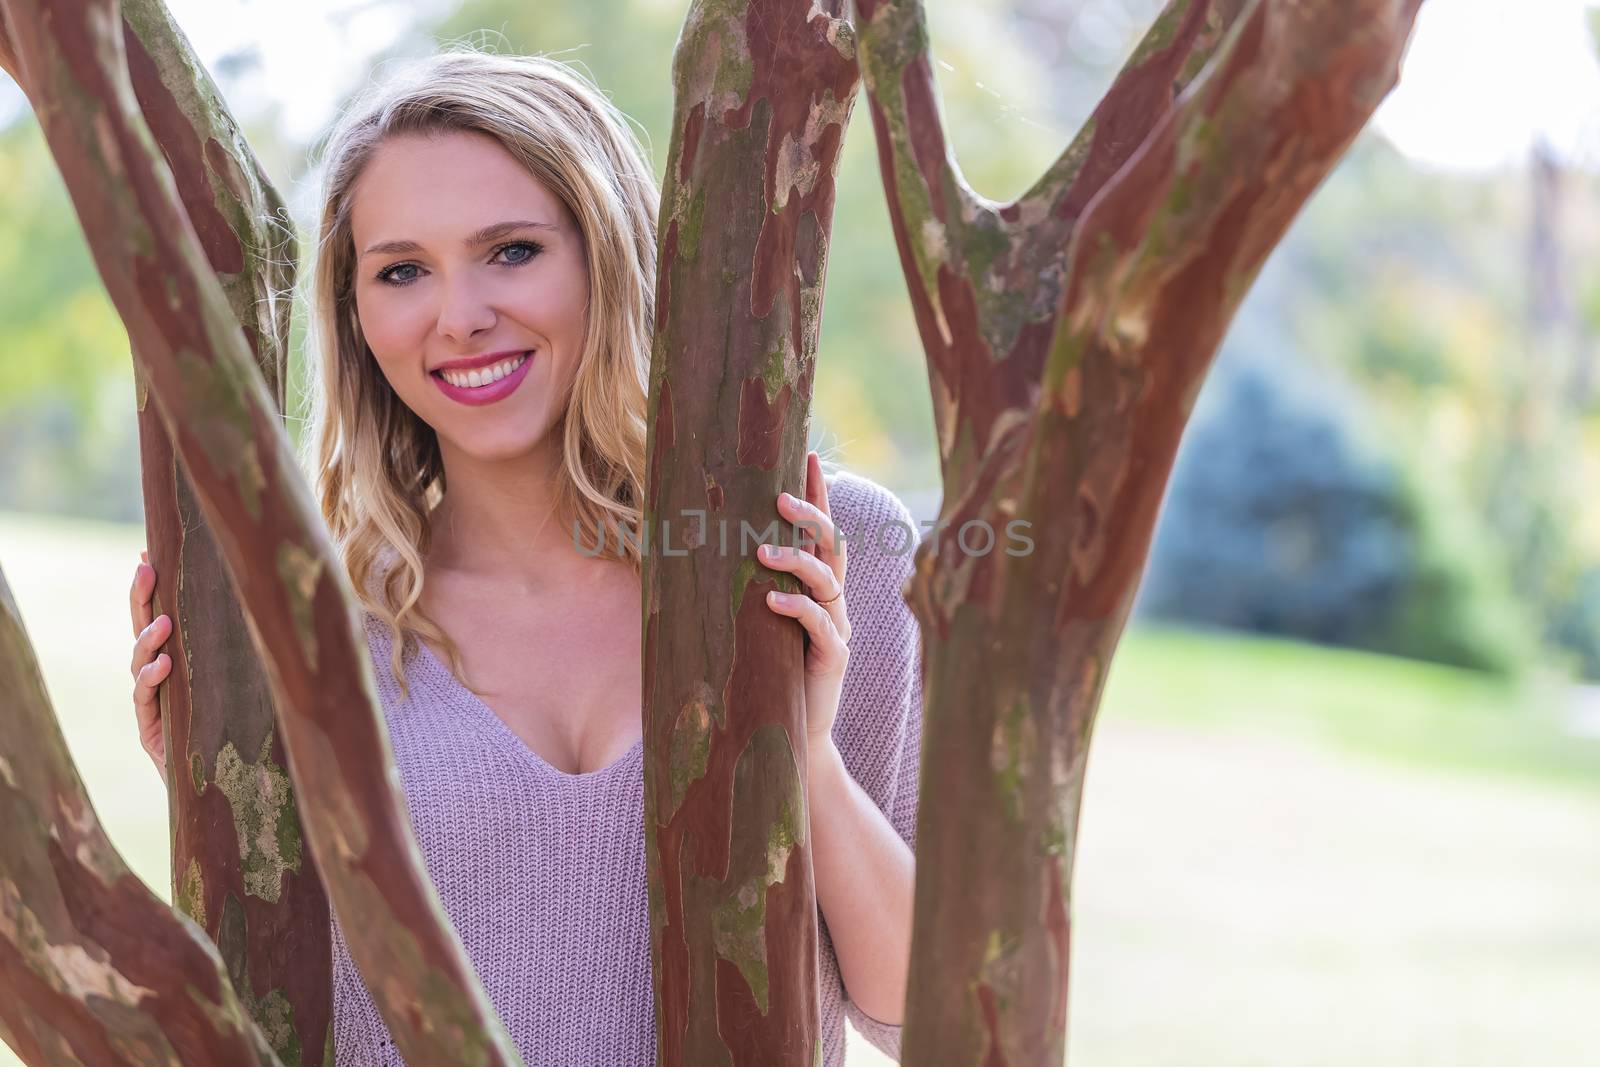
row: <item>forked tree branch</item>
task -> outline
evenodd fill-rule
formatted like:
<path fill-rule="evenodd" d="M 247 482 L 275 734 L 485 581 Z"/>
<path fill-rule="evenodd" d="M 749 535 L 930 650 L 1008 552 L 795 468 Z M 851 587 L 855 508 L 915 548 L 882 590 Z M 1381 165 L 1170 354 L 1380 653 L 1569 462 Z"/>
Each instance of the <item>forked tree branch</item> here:
<path fill-rule="evenodd" d="M 127 866 L 103 832 L 69 753 L 9 585 L 0 572 L 0 678 L 7 682 L 0 706 L 0 990 L 0 1035 L 26 1063 L 115 1065 L 145 1063 L 279 1067 L 279 1062 L 236 997 L 216 949 L 202 930 L 153 895 Z"/>
<path fill-rule="evenodd" d="M 858 0 L 862 63 L 892 225 L 929 366 L 937 440 L 949 480 L 962 481 L 973 457 L 992 445 L 1000 411 L 1029 403 L 1036 393 L 1051 321 L 1065 283 L 1068 243 L 1081 208 L 1127 160 L 1211 56 L 1245 0 L 1170 0 L 1079 134 L 1026 194 L 1011 204 L 997 204 L 976 194 L 960 175 L 939 114 L 926 15 L 922 0 Z"/>
<path fill-rule="evenodd" d="M 520 1062 L 437 902 L 408 823 L 376 697 L 376 683 L 347 580 L 300 473 L 269 394 L 139 113 L 129 79 L 119 11 L 115 0 L 0 0 L 30 84 L 24 84 L 74 202 L 100 272 L 223 552 L 270 676 L 306 831 L 357 963 L 402 1055 L 414 1063 L 512 1064 Z"/>
<path fill-rule="evenodd" d="M 1393 86 L 1420 0 L 1253 0 L 1242 7 L 1171 4 L 1082 135 L 1027 198 L 999 210 L 947 192 L 952 175 L 929 103 L 901 104 L 925 96 L 923 49 L 896 45 L 920 19 L 918 0 L 864 0 L 864 39 L 884 180 L 930 364 L 946 486 L 941 527 L 922 548 L 910 598 L 923 628 L 926 683 L 922 781 L 937 784 L 944 803 L 919 817 L 916 912 L 903 1056 L 904 1061 L 1059 1065 L 1065 1052 L 1072 863 L 1089 736 L 1110 661 L 1133 599 L 1179 439 L 1200 382 L 1246 289 L 1292 220 Z M 1021 519 L 1032 534 L 1027 551 L 970 549 L 970 523 L 1008 532 Z"/>

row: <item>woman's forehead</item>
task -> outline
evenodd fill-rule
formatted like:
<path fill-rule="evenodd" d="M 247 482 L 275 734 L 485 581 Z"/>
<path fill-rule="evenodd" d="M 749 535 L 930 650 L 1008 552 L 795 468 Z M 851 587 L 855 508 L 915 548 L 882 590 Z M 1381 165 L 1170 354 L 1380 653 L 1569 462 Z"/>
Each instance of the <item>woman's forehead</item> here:
<path fill-rule="evenodd" d="M 373 242 L 459 240 L 506 220 L 531 220 L 559 231 L 568 225 L 568 215 L 560 199 L 495 139 L 480 133 L 454 132 L 427 136 L 409 135 L 386 138 L 376 149 L 352 188 L 351 223 L 358 249 Z"/>

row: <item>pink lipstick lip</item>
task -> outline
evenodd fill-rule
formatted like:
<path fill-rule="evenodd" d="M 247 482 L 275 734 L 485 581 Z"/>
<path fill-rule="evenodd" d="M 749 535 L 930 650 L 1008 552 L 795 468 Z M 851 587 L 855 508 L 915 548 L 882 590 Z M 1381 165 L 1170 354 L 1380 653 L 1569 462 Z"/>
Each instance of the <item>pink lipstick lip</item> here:
<path fill-rule="evenodd" d="M 530 370 L 534 362 L 534 354 L 531 350 L 525 353 L 527 357 L 513 372 L 489 385 L 476 388 L 464 388 L 453 385 L 436 372 L 431 372 L 429 376 L 446 396 L 461 403 L 473 406 L 479 406 L 493 403 L 509 395 L 519 386 Z"/>
<path fill-rule="evenodd" d="M 447 361 L 429 369 L 429 374 L 445 370 L 465 371 L 484 368 L 531 350 L 504 350 L 471 357 L 465 357 Z"/>

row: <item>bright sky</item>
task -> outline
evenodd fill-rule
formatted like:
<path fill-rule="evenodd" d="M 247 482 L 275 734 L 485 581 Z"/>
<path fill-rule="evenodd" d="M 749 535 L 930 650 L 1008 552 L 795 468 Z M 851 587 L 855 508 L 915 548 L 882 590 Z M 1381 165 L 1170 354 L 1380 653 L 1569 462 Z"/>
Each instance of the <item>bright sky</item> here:
<path fill-rule="evenodd" d="M 1397 87 L 1374 117 L 1375 126 L 1412 158 L 1440 168 L 1477 170 L 1525 159 L 1530 145 L 1541 133 L 1567 163 L 1600 173 L 1600 61 L 1586 21 L 1586 8 L 1596 6 L 1594 0 L 1425 0 Z"/>
<path fill-rule="evenodd" d="M 1600 67 L 1584 14 L 1597 0 L 1425 0 L 1398 88 L 1377 112 L 1375 126 L 1417 162 L 1445 169 L 1472 171 L 1519 163 L 1541 134 L 1572 165 L 1600 172 Z M 260 52 L 260 72 L 234 88 L 229 101 L 241 116 L 275 103 L 291 138 L 308 141 L 327 121 L 332 104 L 365 73 L 367 57 L 392 41 L 408 21 L 450 0 L 346 0 L 333 4 L 311 0 L 167 0 L 170 8 L 207 64 L 215 70 L 223 57 L 252 47 Z M 20 94 L 9 82 L 0 88 L 0 122 L 22 107 Z"/>

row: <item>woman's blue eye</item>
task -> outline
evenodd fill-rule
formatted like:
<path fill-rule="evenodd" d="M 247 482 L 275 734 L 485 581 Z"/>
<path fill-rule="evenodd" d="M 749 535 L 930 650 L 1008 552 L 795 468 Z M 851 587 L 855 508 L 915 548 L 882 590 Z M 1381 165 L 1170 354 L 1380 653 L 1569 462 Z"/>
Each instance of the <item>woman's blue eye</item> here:
<path fill-rule="evenodd" d="M 401 285 L 406 284 L 415 279 L 411 278 L 400 280 L 395 279 L 396 272 L 409 269 L 416 269 L 415 264 L 398 264 L 384 269 L 377 274 L 378 280 L 393 285 Z"/>
<path fill-rule="evenodd" d="M 514 249 L 525 249 L 529 255 L 509 262 L 513 265 L 520 265 L 531 260 L 542 250 L 542 246 L 532 242 L 513 242 L 497 248 L 497 253 Z"/>
<path fill-rule="evenodd" d="M 536 242 L 518 241 L 498 246 L 492 255 L 498 257 L 501 253 L 516 249 L 523 249 L 527 254 L 503 261 L 506 266 L 520 266 L 530 262 L 543 250 L 543 246 Z M 402 263 L 389 266 L 378 272 L 376 277 L 380 282 L 397 287 L 410 284 L 416 280 L 415 275 L 397 279 L 398 272 L 405 270 L 420 270 L 416 264 Z"/>

